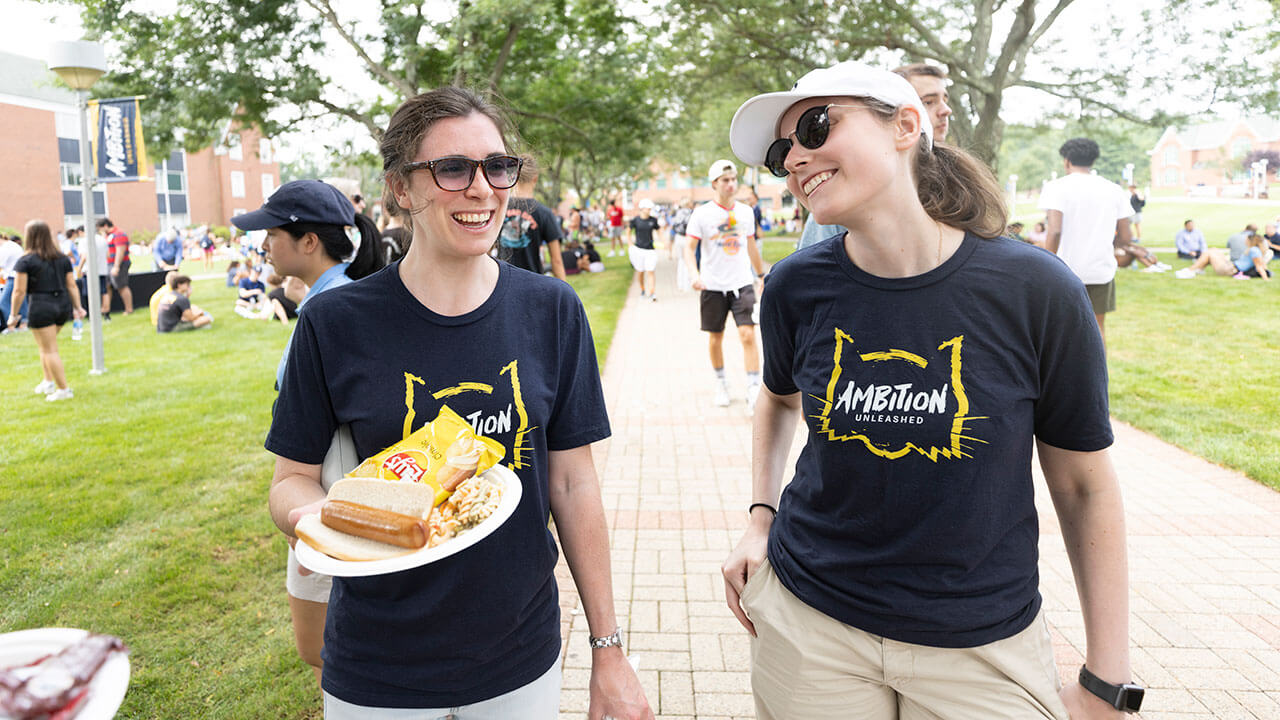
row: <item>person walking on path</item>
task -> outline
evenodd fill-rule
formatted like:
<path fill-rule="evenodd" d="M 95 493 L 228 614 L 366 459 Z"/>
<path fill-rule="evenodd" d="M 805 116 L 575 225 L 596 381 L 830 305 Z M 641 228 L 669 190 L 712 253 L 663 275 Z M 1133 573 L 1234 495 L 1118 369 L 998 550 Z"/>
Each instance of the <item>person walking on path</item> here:
<path fill-rule="evenodd" d="M 736 166 L 729 160 L 718 160 L 709 167 L 708 175 L 716 199 L 696 208 L 690 216 L 686 230 L 687 242 L 684 249 L 685 262 L 690 271 L 692 288 L 700 291 L 701 329 L 708 334 L 711 365 L 716 377 L 715 405 L 726 408 L 731 402 L 729 388 L 724 368 L 723 339 L 727 316 L 732 313 L 743 350 L 746 376 L 746 401 L 749 409 L 753 408 L 761 383 L 754 314 L 757 280 L 764 277 L 764 267 L 755 235 L 754 215 L 750 207 L 734 199 L 738 187 Z M 700 263 L 696 257 L 701 247 Z"/>
<path fill-rule="evenodd" d="M 20 257 L 14 267 L 15 275 L 12 305 L 19 308 L 29 296 L 28 325 L 36 341 L 44 379 L 35 388 L 36 394 L 45 394 L 48 401 L 70 400 L 74 393 L 68 385 L 63 364 L 58 351 L 57 336 L 66 321 L 85 316 L 70 259 L 60 251 L 47 224 L 39 220 L 31 220 L 25 227 L 25 254 Z M 8 329 L 14 329 L 20 318 L 16 313 L 8 319 Z"/>
<path fill-rule="evenodd" d="M 128 315 L 133 312 L 133 300 L 129 282 L 129 272 L 131 264 L 129 238 L 123 231 L 119 230 L 109 218 L 100 218 L 96 224 L 97 230 L 105 235 L 107 247 L 106 267 L 109 284 L 102 285 L 104 314 L 108 314 L 110 303 L 110 290 L 114 288 L 124 304 L 124 314 Z"/>
<path fill-rule="evenodd" d="M 393 114 L 381 142 L 388 212 L 405 216 L 414 238 L 404 259 L 366 278 L 326 292 L 312 301 L 299 317 L 266 447 L 278 456 L 268 502 L 274 524 L 291 537 L 301 515 L 319 510 L 325 499 L 320 466 L 335 430 L 348 423 L 358 456 L 366 457 L 399 441 L 448 406 L 459 414 L 495 428 L 488 436 L 508 449 L 509 464 L 524 488 L 515 513 L 483 541 L 425 567 L 365 578 L 334 578 L 324 636 L 322 681 L 326 719 L 337 720 L 444 716 L 552 720 L 558 717 L 561 681 L 555 538 L 547 524 L 553 518 L 592 636 L 589 720 L 653 720 L 636 675 L 623 653 L 614 609 L 607 529 L 590 444 L 610 434 L 591 333 L 581 302 L 568 283 L 523 271 L 490 257 L 522 162 L 509 153 L 502 112 L 472 92 L 448 86 L 407 99 Z"/>
<path fill-rule="evenodd" d="M 640 287 L 642 300 L 656 301 L 656 285 L 655 274 L 657 262 L 657 251 L 654 244 L 654 239 L 659 227 L 658 219 L 651 215 L 654 205 L 651 199 L 642 199 L 639 204 L 639 214 L 628 223 L 629 249 L 629 258 L 635 272 L 636 280 Z"/>
<path fill-rule="evenodd" d="M 624 253 L 623 246 L 624 246 L 623 237 L 624 215 L 619 199 L 616 197 L 611 199 L 607 214 L 608 232 L 610 240 L 610 249 L 607 256 L 612 257 Z"/>
<path fill-rule="evenodd" d="M 1118 185 L 1090 172 L 1099 155 L 1098 144 L 1091 139 L 1081 137 L 1068 140 L 1059 149 L 1067 175 L 1044 184 L 1038 208 L 1047 211 L 1048 227 L 1046 249 L 1057 254 L 1084 284 L 1092 305 L 1098 329 L 1105 341 L 1105 315 L 1115 310 L 1115 275 L 1117 264 L 1114 248 L 1128 246 L 1132 241 L 1130 219 L 1133 214 L 1128 195 Z"/>
<path fill-rule="evenodd" d="M 1007 217 L 1000 185 L 981 161 L 950 145 L 934 144 L 927 114 L 913 88 L 893 73 L 850 62 L 811 71 L 789 91 L 755 96 L 738 108 L 730 130 L 731 146 L 744 163 L 766 165 L 820 221 L 848 227 L 848 232 L 779 261 L 765 286 L 761 310 L 765 374 L 753 424 L 752 499 L 747 530 L 723 567 L 727 605 L 751 635 L 752 686 L 759 720 L 792 719 L 895 718 L 1113 718 L 1104 686 L 1135 711 L 1140 690 L 1129 686 L 1128 584 L 1123 507 L 1107 449 L 1112 443 L 1104 349 L 1084 289 L 1063 264 L 1030 246 L 1001 236 Z M 1031 468 L 1034 444 L 1056 507 L 1081 599 L 1088 650 L 1081 682 L 1060 688 L 1038 583 L 1038 525 Z M 785 492 L 780 487 L 796 421 L 803 416 L 810 432 Z"/>

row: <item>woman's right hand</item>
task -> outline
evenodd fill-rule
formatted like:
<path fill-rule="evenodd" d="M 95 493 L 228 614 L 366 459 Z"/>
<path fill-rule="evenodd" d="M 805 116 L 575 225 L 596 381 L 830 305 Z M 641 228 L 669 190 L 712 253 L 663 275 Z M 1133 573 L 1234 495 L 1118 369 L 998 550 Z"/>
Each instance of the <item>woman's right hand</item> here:
<path fill-rule="evenodd" d="M 722 568 L 725 584 L 725 593 L 728 606 L 738 620 L 754 638 L 756 634 L 754 626 L 741 607 L 740 597 L 748 580 L 765 560 L 767 553 L 767 544 L 769 531 L 773 518 L 767 510 L 761 509 L 753 512 L 748 528 L 739 542 L 726 560 Z"/>

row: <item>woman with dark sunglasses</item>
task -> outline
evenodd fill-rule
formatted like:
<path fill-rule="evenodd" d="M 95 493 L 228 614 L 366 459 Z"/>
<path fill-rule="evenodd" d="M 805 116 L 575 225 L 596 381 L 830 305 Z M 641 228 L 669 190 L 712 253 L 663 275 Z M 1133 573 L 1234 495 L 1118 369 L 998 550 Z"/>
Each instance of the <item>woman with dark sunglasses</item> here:
<path fill-rule="evenodd" d="M 928 115 L 911 86 L 899 76 L 856 63 L 844 63 L 806 74 L 791 91 L 756 96 L 739 107 L 731 128 L 731 145 L 743 162 L 766 165 L 823 224 L 842 225 L 848 232 L 794 253 L 773 267 L 761 299 L 765 381 L 754 416 L 753 493 L 748 529 L 724 566 L 728 606 L 752 635 L 753 688 L 760 720 L 847 718 L 1101 718 L 1138 708 L 1142 689 L 1129 685 L 1126 554 L 1121 493 L 1106 450 L 1111 443 L 1104 351 L 1083 286 L 1058 260 L 1036 248 L 1002 237 L 1007 214 L 991 171 L 958 148 L 934 144 Z M 1038 527 L 1031 468 L 1033 446 L 1037 449 L 1080 592 L 1088 651 L 1080 682 L 1060 688 L 1037 580 Z M 785 491 L 781 481 L 796 422 L 803 413 L 809 436 Z"/>
<path fill-rule="evenodd" d="M 464 551 L 425 566 L 387 575 L 334 579 L 325 629 L 322 685 L 327 719 L 433 718 L 549 720 L 558 716 L 560 687 L 560 618 L 554 569 L 558 553 L 548 518 L 552 517 L 580 595 L 592 639 L 591 720 L 653 718 L 635 674 L 622 652 L 613 606 L 607 530 L 590 445 L 610 433 L 588 320 L 570 285 L 520 270 L 490 257 L 521 162 L 510 153 L 499 109 L 467 90 L 448 87 L 410 98 L 393 114 L 382 141 L 386 210 L 402 218 L 413 236 L 406 257 L 368 278 L 323 294 L 299 319 L 267 447 L 278 456 L 270 497 L 271 517 L 290 536 L 300 515 L 318 510 L 325 494 L 319 478 L 329 438 L 338 426 L 348 424 L 358 457 L 375 455 L 433 419 L 445 404 L 507 449 L 503 461 L 520 479 L 523 494 L 513 515 L 488 536 Z"/>

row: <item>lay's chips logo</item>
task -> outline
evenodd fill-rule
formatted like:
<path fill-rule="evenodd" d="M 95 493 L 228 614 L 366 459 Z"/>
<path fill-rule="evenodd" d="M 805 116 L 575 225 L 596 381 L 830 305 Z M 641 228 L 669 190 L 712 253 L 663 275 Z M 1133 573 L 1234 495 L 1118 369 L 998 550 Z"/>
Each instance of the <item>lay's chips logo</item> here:
<path fill-rule="evenodd" d="M 381 472 L 383 479 L 393 479 L 414 482 L 421 482 L 426 473 L 427 459 L 423 452 L 411 450 L 392 454 L 386 458 L 382 465 Z"/>

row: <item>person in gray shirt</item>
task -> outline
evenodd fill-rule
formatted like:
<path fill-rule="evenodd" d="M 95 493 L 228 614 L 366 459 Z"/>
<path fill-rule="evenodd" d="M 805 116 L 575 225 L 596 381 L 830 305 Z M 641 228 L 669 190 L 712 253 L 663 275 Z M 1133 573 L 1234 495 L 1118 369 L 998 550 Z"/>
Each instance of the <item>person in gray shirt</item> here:
<path fill-rule="evenodd" d="M 1227 246 L 1229 254 L 1229 258 L 1233 263 L 1241 257 L 1247 252 L 1248 244 L 1249 239 L 1257 234 L 1257 229 L 1255 224 L 1248 224 L 1243 231 L 1229 236 L 1227 240 Z"/>

